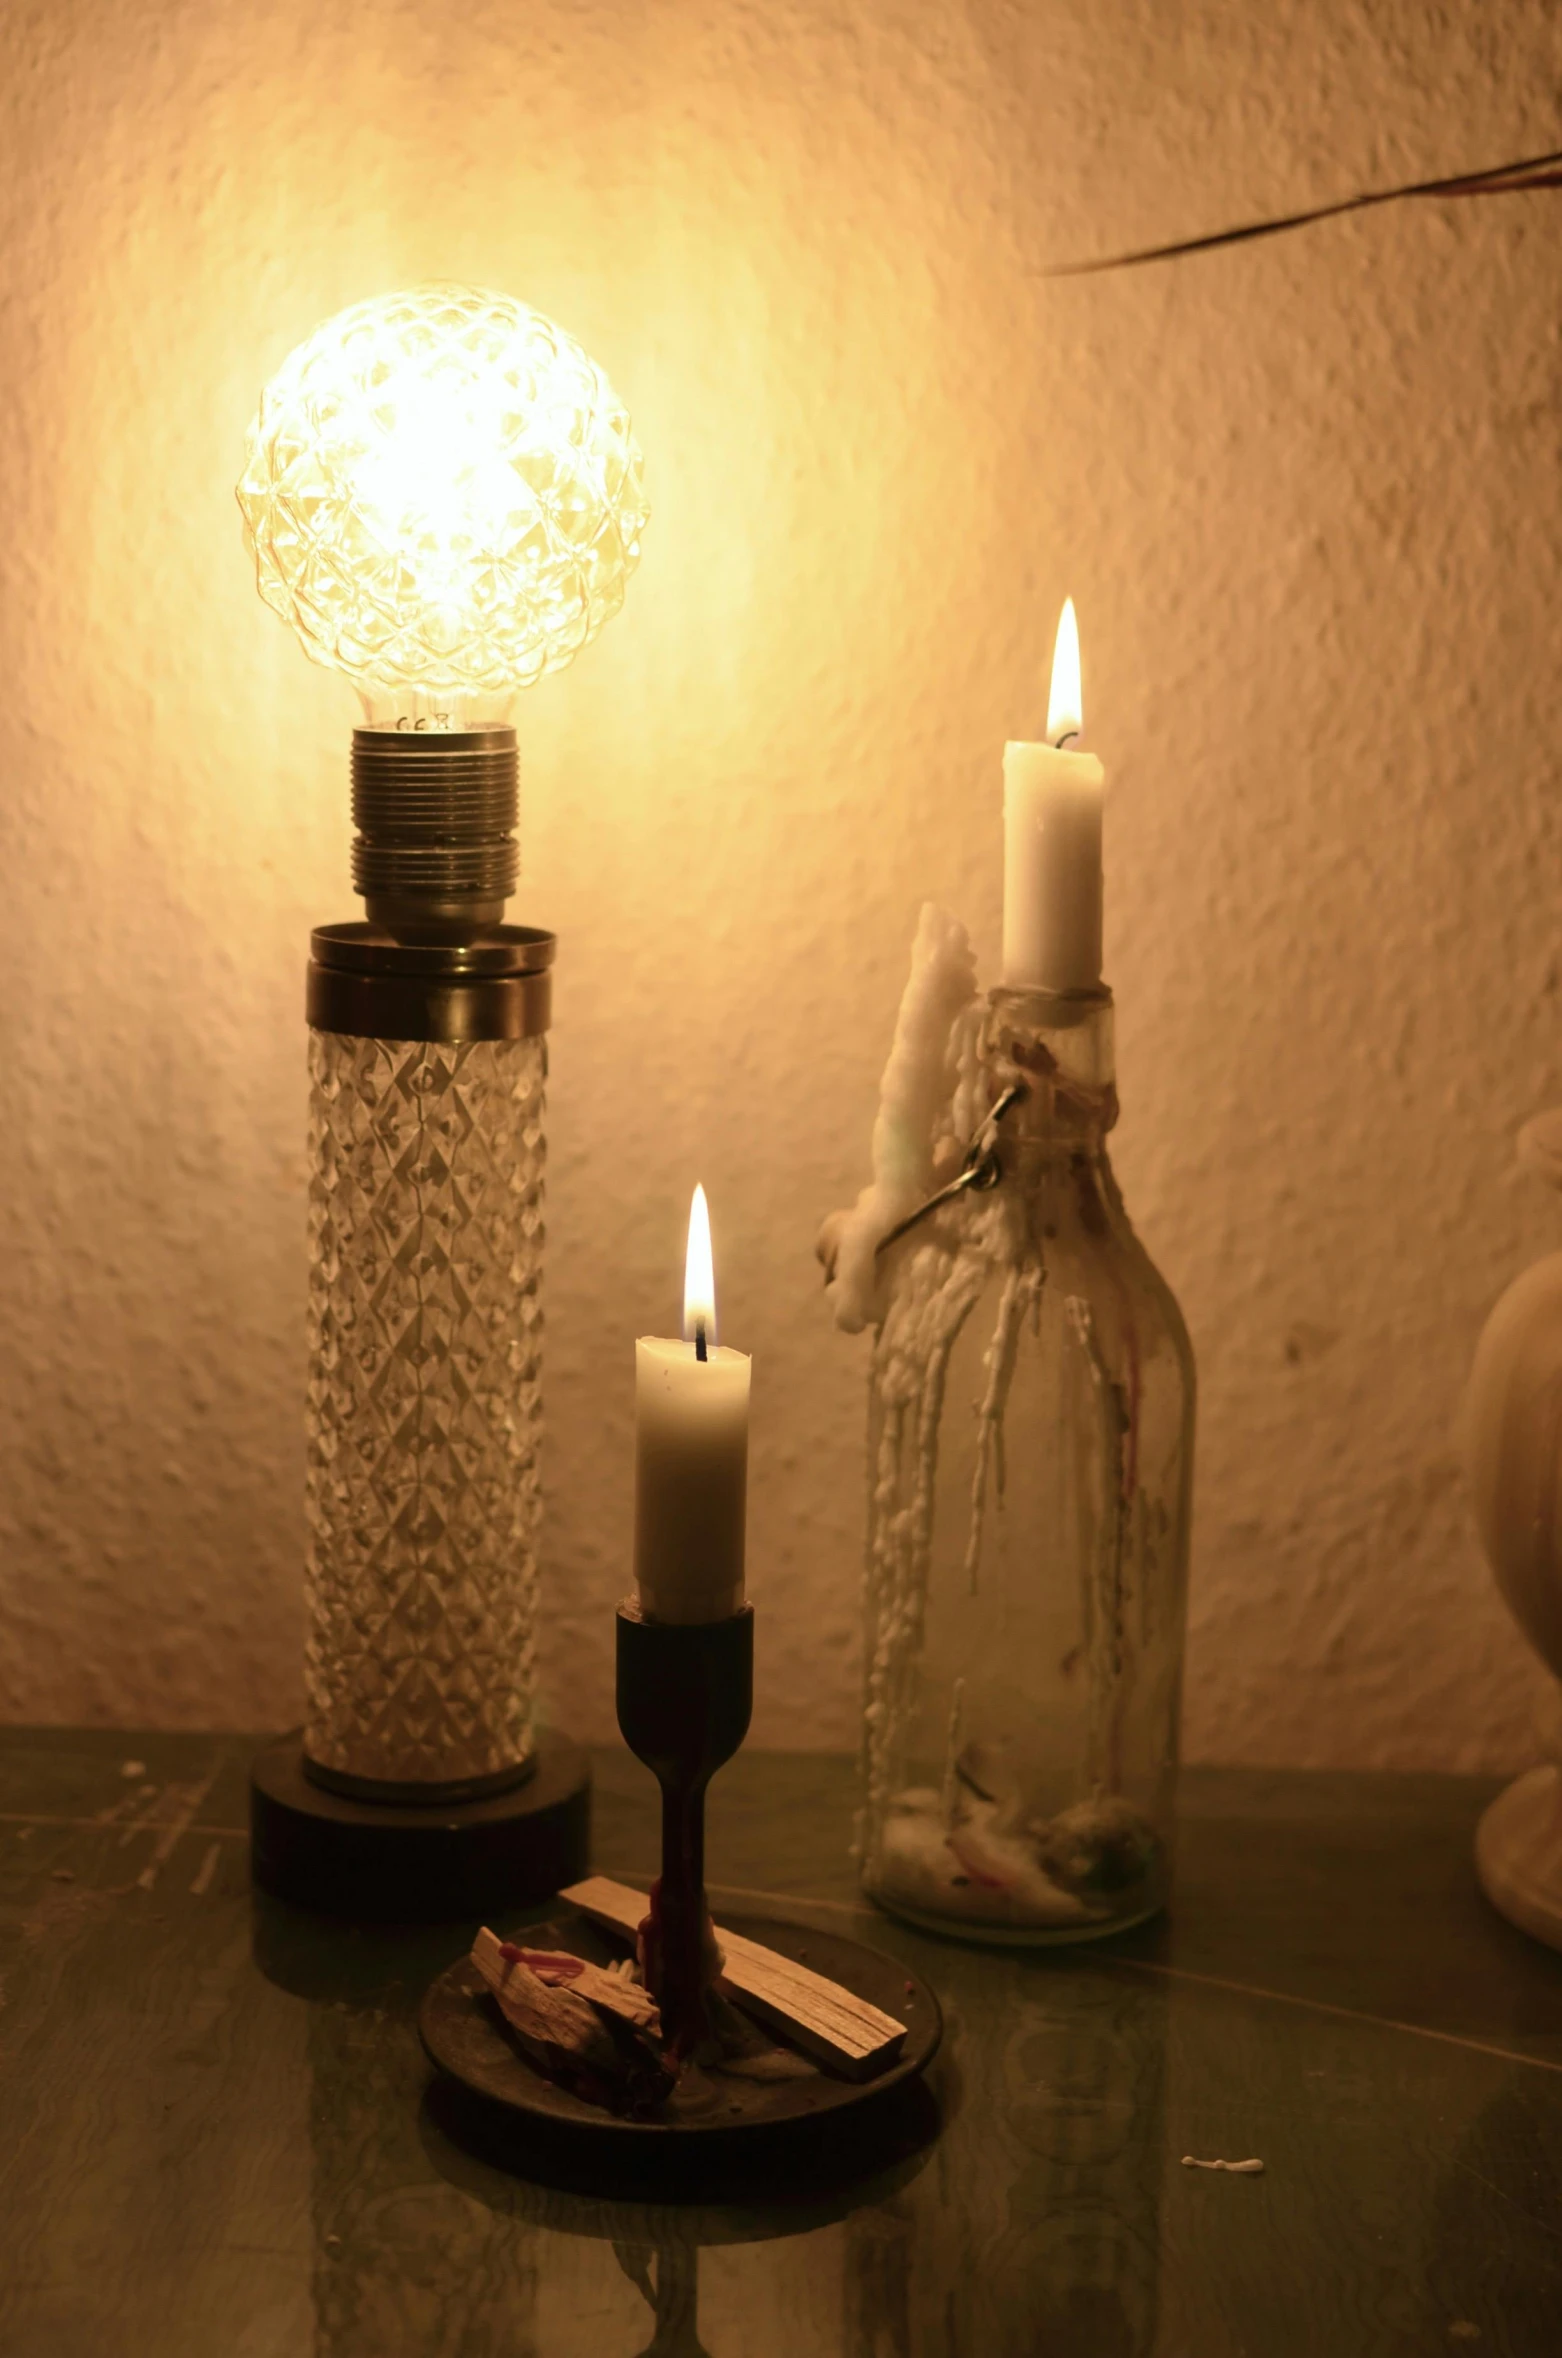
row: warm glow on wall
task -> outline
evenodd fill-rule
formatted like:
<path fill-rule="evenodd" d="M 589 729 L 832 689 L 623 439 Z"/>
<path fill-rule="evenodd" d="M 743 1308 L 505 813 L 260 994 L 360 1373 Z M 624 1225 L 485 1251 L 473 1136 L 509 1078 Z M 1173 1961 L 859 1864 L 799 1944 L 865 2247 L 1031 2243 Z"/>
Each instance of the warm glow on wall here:
<path fill-rule="evenodd" d="M 567 333 L 522 303 L 484 290 L 439 283 L 358 304 L 326 322 L 293 351 L 262 394 L 237 494 L 263 600 L 292 625 L 309 657 L 352 678 L 375 718 L 395 718 L 454 700 L 457 720 L 477 718 L 471 699 L 496 700 L 568 663 L 620 607 L 648 517 L 640 456 L 626 413 L 600 368 Z"/>

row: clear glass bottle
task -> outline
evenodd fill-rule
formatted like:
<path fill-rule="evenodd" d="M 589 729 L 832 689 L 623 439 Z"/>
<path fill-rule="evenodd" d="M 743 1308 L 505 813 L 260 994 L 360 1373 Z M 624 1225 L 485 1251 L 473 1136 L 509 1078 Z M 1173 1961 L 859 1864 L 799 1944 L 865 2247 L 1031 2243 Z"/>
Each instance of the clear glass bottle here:
<path fill-rule="evenodd" d="M 992 1129 L 997 1178 L 945 1204 L 886 1249 L 885 1309 L 872 1352 L 862 1879 L 871 1898 L 916 1923 L 978 1939 L 1038 1945 L 1101 1936 L 1151 1915 L 1166 1900 L 1172 1844 L 1192 1479 L 1194 1367 L 1182 1315 L 1130 1226 L 1105 1150 L 1116 1114 L 1110 993 L 1056 996 L 999 989 L 978 1016 L 961 1097 L 979 1123 L 1009 1089 L 1018 1092 Z"/>

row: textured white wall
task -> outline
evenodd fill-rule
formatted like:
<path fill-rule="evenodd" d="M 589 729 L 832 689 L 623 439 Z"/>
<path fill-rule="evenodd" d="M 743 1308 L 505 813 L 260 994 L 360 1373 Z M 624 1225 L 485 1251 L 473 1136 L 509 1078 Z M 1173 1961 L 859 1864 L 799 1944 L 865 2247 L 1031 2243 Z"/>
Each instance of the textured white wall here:
<path fill-rule="evenodd" d="M 657 513 L 623 616 L 524 709 L 525 917 L 561 931 L 550 1217 L 550 1684 L 558 1716 L 587 1733 L 609 1727 L 610 1605 L 625 1584 L 633 1333 L 670 1324 L 688 1185 L 703 1175 L 715 1206 L 727 1335 L 756 1354 L 752 1586 L 764 1609 L 763 1738 L 843 1742 L 855 1713 L 862 1351 L 829 1331 L 810 1254 L 816 1220 L 860 1183 L 876 1080 L 919 899 L 943 897 L 997 948 L 1000 745 L 1038 722 L 1055 609 L 1071 588 L 1083 616 L 1092 737 L 1110 767 L 1108 966 L 1120 994 L 1125 1194 L 1190 1317 L 1203 1377 L 1189 1749 L 1220 1759 L 1468 1764 L 1522 1759 L 1534 1678 L 1476 1560 L 1448 1431 L 1484 1307 L 1562 1220 L 1509 1173 L 1514 1124 L 1562 1093 L 1557 766 L 1559 198 L 1406 207 L 1138 275 L 1049 285 L 1044 264 L 1556 144 L 1562 21 L 1550 0 L 1450 9 L 1413 0 L 873 0 L 849 10 L 818 0 L 338 0 L 13 0 L 0 31 L 0 802 L 7 1091 L 0 1135 L 0 1710 L 11 1717 L 278 1724 L 298 1712 L 303 1236 L 301 969 L 310 922 L 346 914 L 348 691 L 307 666 L 250 588 L 230 488 L 257 386 L 308 327 L 350 299 L 434 274 L 496 284 L 551 312 L 601 358 L 636 415 Z"/>

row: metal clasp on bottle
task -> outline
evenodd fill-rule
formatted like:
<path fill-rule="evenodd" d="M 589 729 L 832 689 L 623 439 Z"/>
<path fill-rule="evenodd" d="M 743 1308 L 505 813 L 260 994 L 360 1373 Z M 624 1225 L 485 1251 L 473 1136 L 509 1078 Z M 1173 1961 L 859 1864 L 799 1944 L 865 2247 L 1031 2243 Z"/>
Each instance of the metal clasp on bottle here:
<path fill-rule="evenodd" d="M 968 1192 L 985 1193 L 996 1187 L 1002 1172 L 997 1151 L 999 1128 L 1004 1118 L 1027 1094 L 1024 1082 L 1012 1083 L 1001 1092 L 968 1146 L 958 1175 L 897 1223 L 879 1241 L 874 1250 L 877 1256 L 942 1206 Z"/>

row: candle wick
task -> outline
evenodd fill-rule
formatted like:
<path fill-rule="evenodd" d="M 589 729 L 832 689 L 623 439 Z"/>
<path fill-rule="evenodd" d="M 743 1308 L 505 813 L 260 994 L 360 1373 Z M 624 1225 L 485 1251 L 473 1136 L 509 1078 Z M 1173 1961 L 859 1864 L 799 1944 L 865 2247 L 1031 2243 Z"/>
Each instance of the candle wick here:
<path fill-rule="evenodd" d="M 1076 729 L 1062 732 L 1052 741 L 1053 749 L 1062 750 L 1071 743 L 1078 743 L 1082 732 Z"/>
<path fill-rule="evenodd" d="M 708 1360 L 707 1334 L 705 1322 L 701 1320 L 696 1322 L 695 1333 L 695 1349 L 696 1361 L 705 1364 Z"/>

